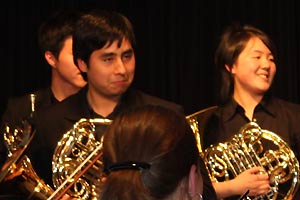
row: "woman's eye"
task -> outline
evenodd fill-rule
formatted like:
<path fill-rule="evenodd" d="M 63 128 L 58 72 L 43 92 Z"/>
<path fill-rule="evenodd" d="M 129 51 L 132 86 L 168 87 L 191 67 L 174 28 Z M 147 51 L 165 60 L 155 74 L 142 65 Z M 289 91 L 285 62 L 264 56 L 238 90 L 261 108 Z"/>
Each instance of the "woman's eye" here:
<path fill-rule="evenodd" d="M 273 58 L 269 58 L 269 61 L 274 62 L 276 60 Z"/>

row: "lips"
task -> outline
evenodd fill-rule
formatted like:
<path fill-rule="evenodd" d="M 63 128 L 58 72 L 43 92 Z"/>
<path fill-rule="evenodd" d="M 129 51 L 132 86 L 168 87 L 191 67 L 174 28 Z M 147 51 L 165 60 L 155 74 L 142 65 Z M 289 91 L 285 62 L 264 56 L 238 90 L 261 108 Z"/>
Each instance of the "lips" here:
<path fill-rule="evenodd" d="M 125 80 L 115 80 L 117 81 L 113 81 L 113 83 L 118 83 L 116 84 L 123 83 L 127 83 L 129 81 Z"/>
<path fill-rule="evenodd" d="M 269 78 L 269 74 L 260 74 L 258 75 L 264 78 Z"/>

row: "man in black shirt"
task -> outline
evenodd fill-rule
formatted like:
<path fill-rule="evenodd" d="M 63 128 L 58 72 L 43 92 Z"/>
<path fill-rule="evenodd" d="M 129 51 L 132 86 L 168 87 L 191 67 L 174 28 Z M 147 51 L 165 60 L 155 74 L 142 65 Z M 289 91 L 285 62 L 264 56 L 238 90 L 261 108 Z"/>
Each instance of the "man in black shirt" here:
<path fill-rule="evenodd" d="M 79 18 L 81 13 L 75 10 L 64 10 L 62 11 L 58 11 L 52 14 L 48 19 L 43 22 L 39 28 L 38 37 L 39 48 L 46 61 L 51 67 L 51 84 L 47 87 L 22 96 L 9 99 L 4 115 L 2 117 L 1 125 L 0 148 L 0 166 L 2 166 L 6 160 L 8 153 L 3 140 L 6 125 L 9 126 L 11 131 L 16 127 L 21 125 L 22 120 L 30 118 L 32 113 L 50 106 L 77 92 L 86 85 L 86 81 L 85 81 L 76 65 L 74 64 L 72 52 L 72 44 L 73 40 L 72 37 L 75 24 Z M 0 185 L 0 194 L 15 193 L 17 190 L 13 182 L 8 182 Z M 11 187 L 7 185 L 13 185 Z"/>
<path fill-rule="evenodd" d="M 42 110 L 36 113 L 36 122 L 37 134 L 29 148 L 31 160 L 40 177 L 45 180 L 47 184 L 52 185 L 52 157 L 58 142 L 60 141 L 65 133 L 72 128 L 74 124 L 82 118 L 103 118 L 112 120 L 121 113 L 128 109 L 148 105 L 159 105 L 175 111 L 181 115 L 185 115 L 182 106 L 176 104 L 144 93 L 131 87 L 135 72 L 135 56 L 134 52 L 135 38 L 131 24 L 127 18 L 119 13 L 102 11 L 92 11 L 85 14 L 81 17 L 77 24 L 73 39 L 73 47 L 74 61 L 80 70 L 87 79 L 88 85 L 76 94 L 70 97 L 48 109 Z M 99 141 L 104 132 L 105 128 L 100 128 L 94 134 Z M 214 192 L 213 187 L 209 188 Z"/>

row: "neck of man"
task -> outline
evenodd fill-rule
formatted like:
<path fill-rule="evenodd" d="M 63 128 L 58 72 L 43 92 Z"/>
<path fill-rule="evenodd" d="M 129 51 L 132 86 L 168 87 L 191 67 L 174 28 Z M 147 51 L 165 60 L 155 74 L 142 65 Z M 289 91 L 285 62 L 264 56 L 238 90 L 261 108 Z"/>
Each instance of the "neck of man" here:
<path fill-rule="evenodd" d="M 82 87 L 77 87 L 73 85 L 69 84 L 63 83 L 52 81 L 51 88 L 52 91 L 55 98 L 59 101 L 61 101 L 70 96 L 78 92 L 81 88 Z"/>
<path fill-rule="evenodd" d="M 95 92 L 91 92 L 89 87 L 89 89 L 87 93 L 87 99 L 90 106 L 93 110 L 96 113 L 104 117 L 106 117 L 113 112 L 113 111 L 117 105 L 121 96 L 107 96 L 103 94 L 100 94 Z"/>

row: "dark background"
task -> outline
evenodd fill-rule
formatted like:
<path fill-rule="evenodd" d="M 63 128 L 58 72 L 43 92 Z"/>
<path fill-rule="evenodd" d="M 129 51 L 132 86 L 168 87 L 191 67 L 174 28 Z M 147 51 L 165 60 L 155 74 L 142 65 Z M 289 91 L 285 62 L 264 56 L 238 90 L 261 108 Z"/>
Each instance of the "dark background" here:
<path fill-rule="evenodd" d="M 133 23 L 137 39 L 136 59 L 137 57 L 136 75 L 134 85 L 148 93 L 182 104 L 186 110 L 186 114 L 190 114 L 204 108 L 215 104 L 215 81 L 213 58 L 219 36 L 225 27 L 235 21 L 254 25 L 263 30 L 272 37 L 277 47 L 279 55 L 277 67 L 277 73 L 274 84 L 274 91 L 277 96 L 296 103 L 300 103 L 300 72 L 299 68 L 300 42 L 300 23 L 299 0 L 211 0 L 207 1 L 197 0 L 151 0 L 43 0 L 10 0 L 1 2 L 1 39 L 0 64 L 1 68 L 0 89 L 1 93 L 0 104 L 0 114 L 2 114 L 8 98 L 14 96 L 18 96 L 47 85 L 50 77 L 50 69 L 37 48 L 37 30 L 39 25 L 49 14 L 58 9 L 65 8 L 77 8 L 81 9 L 92 8 L 115 10 L 125 14 Z"/>

